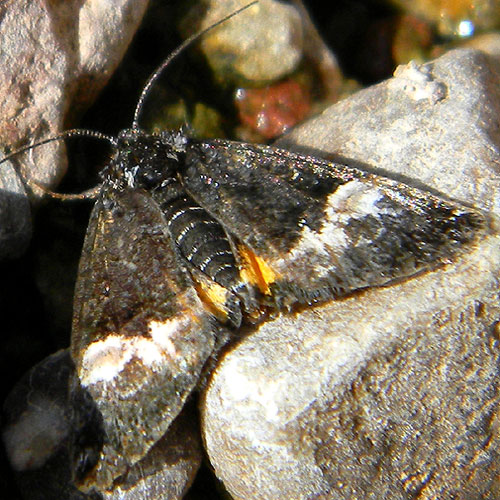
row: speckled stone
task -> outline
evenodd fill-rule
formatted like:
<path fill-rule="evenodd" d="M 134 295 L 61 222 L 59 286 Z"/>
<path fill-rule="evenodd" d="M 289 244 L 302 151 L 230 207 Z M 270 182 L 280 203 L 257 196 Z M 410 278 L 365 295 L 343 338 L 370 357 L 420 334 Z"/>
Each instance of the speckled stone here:
<path fill-rule="evenodd" d="M 261 1 L 206 35 L 200 43 L 209 63 L 219 78 L 229 78 L 237 83 L 243 81 L 264 82 L 278 79 L 294 71 L 300 62 L 303 54 L 303 30 L 300 16 L 294 7 L 274 0 L 261 0 Z M 205 13 L 196 5 L 183 22 L 184 32 L 192 34 L 198 27 L 206 28 L 230 13 L 248 4 L 248 0 L 208 1 Z M 203 16 L 200 27 L 200 16 Z"/>
<path fill-rule="evenodd" d="M 52 136 L 59 132 L 93 100 L 109 78 L 121 59 L 141 19 L 147 4 L 147 0 L 134 1 L 120 0 L 112 3 L 101 1 L 33 2 L 28 0 L 2 2 L 0 9 L 0 65 L 3 69 L 0 75 L 0 147 L 10 150 Z M 64 174 L 66 163 L 63 143 L 59 140 L 16 157 L 16 161 L 20 162 L 22 174 L 50 187 Z M 5 206 L 11 202 L 0 201 L 0 218 L 4 227 L 15 225 L 18 231 L 7 237 L 3 229 L 0 242 L 6 249 L 0 251 L 0 258 L 4 253 L 9 255 L 17 248 L 19 237 L 23 241 L 29 240 L 29 217 L 25 208 L 11 218 Z M 4 183 L 11 185 L 19 182 L 12 172 Z M 2 178 L 9 174 L 2 171 Z"/>

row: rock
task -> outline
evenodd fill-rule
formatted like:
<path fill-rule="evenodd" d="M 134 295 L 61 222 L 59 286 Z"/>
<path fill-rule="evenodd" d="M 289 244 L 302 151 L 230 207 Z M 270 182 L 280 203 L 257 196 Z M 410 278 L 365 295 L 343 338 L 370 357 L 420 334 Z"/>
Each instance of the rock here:
<path fill-rule="evenodd" d="M 383 288 L 372 289 L 263 324 L 227 352 L 214 373 L 202 400 L 203 436 L 215 472 L 235 499 L 365 499 L 499 498 L 499 350 L 498 321 L 500 317 L 498 294 L 500 264 L 498 152 L 500 133 L 498 121 L 500 73 L 492 59 L 476 51 L 456 50 L 422 67 L 411 65 L 399 69 L 395 77 L 338 103 L 278 142 L 282 145 L 308 151 L 335 152 L 335 157 L 356 159 L 356 163 L 478 207 L 491 216 L 491 230 L 469 254 L 441 268 Z"/>
<path fill-rule="evenodd" d="M 263 0 L 210 32 L 200 42 L 201 47 L 213 69 L 220 79 L 229 78 L 233 81 L 268 81 L 278 79 L 294 71 L 301 61 L 303 46 L 301 18 L 293 7 L 273 0 Z M 248 4 L 249 0 L 233 0 L 224 2 L 209 1 L 206 13 L 196 5 L 186 17 L 183 23 L 183 31 L 190 34 L 210 26 L 227 15 Z"/>
<path fill-rule="evenodd" d="M 472 3 L 467 0 L 436 0 L 432 1 L 424 0 L 411 1 L 407 0 L 392 0 L 397 6 L 417 16 L 436 24 L 439 32 L 445 36 L 466 37 L 471 35 L 475 30 L 480 31 L 484 31 L 497 28 L 500 20 L 500 2 L 497 0 L 476 0 Z"/>
<path fill-rule="evenodd" d="M 262 138 L 271 139 L 279 136 L 305 118 L 311 112 L 311 101 L 308 89 L 293 80 L 286 80 L 275 85 L 262 88 L 240 89 L 236 92 L 235 103 L 238 110 L 239 119 L 242 124 L 259 133 Z"/>
<path fill-rule="evenodd" d="M 165 436 L 155 444 L 146 457 L 115 481 L 112 491 L 100 492 L 93 490 L 84 493 L 75 486 L 74 478 L 91 466 L 99 445 L 102 441 L 99 434 L 102 430 L 98 414 L 84 394 L 68 397 L 70 385 L 74 376 L 74 366 L 67 349 L 51 355 L 33 368 L 13 389 L 5 402 L 2 437 L 9 461 L 24 499 L 51 500 L 55 498 L 120 500 L 157 499 L 163 494 L 172 499 L 181 499 L 194 479 L 202 458 L 201 444 L 197 424 L 191 408 L 187 407 L 174 422 Z"/>
<path fill-rule="evenodd" d="M 236 137 L 247 142 L 263 142 L 275 138 L 301 121 L 308 115 L 313 104 L 316 110 L 338 100 L 342 84 L 342 76 L 337 60 L 321 38 L 303 5 L 298 2 L 290 6 L 273 0 L 262 0 L 205 34 L 200 41 L 200 47 L 213 71 L 213 77 L 219 88 L 218 92 L 222 95 L 229 89 L 234 89 L 234 107 L 238 110 L 240 126 L 235 132 Z M 206 11 L 196 4 L 181 21 L 180 28 L 185 37 L 194 35 L 199 29 L 206 29 L 238 9 L 250 5 L 247 0 L 209 2 Z"/>
<path fill-rule="evenodd" d="M 0 105 L 2 112 L 0 123 L 0 135 L 3 147 L 12 150 L 54 135 L 61 131 L 78 116 L 96 96 L 120 61 L 141 19 L 147 4 L 147 0 L 136 1 L 122 0 L 112 3 L 100 1 L 75 1 L 59 3 L 40 3 L 23 0 L 18 2 L 9 2 L 2 7 L 2 22 L 0 26 L 0 65 L 3 69 L 0 75 Z M 15 157 L 21 164 L 21 171 L 25 178 L 31 178 L 50 187 L 64 174 L 65 164 L 64 145 L 60 140 Z M 28 219 L 19 220 L 21 212 L 10 223 L 19 227 L 29 227 Z M 1 208 L 8 202 L 0 202 Z"/>
<path fill-rule="evenodd" d="M 465 48 L 468 48 L 480 50 L 491 56 L 497 58 L 495 59 L 500 60 L 500 33 L 496 32 L 488 33 L 477 35 L 466 41 L 461 45 Z"/>
<path fill-rule="evenodd" d="M 25 252 L 31 238 L 32 228 L 31 214 L 30 207 L 24 187 L 11 162 L 7 161 L 1 165 L 0 170 L 0 262 L 18 256 Z"/>

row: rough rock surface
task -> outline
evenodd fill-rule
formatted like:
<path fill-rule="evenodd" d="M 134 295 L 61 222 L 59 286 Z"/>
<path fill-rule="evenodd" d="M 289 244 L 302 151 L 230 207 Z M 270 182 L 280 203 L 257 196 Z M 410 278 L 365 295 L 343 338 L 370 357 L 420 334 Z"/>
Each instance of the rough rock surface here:
<path fill-rule="evenodd" d="M 294 7 L 272 0 L 261 0 L 260 2 L 206 35 L 201 41 L 201 45 L 211 66 L 220 74 L 227 64 L 231 69 L 225 73 L 228 78 L 260 82 L 276 80 L 294 71 L 300 62 L 303 54 L 303 30 L 300 16 Z M 209 1 L 205 14 L 197 4 L 184 22 L 185 31 L 192 34 L 197 26 L 195 19 L 203 15 L 202 28 L 206 28 L 230 13 L 251 3 L 247 0 L 232 0 L 224 2 Z"/>
<path fill-rule="evenodd" d="M 437 270 L 383 288 L 367 290 L 352 297 L 268 322 L 233 347 L 222 359 L 206 391 L 202 406 L 204 441 L 216 473 L 235 499 L 383 499 L 398 500 L 417 498 L 496 499 L 500 497 L 499 383 L 499 302 L 500 237 L 498 231 L 500 76 L 496 62 L 477 51 L 453 51 L 421 68 L 413 65 L 398 69 L 394 78 L 345 99 L 279 142 L 297 149 L 328 151 L 384 171 L 407 182 L 432 189 L 481 209 L 492 216 L 490 232 L 470 254 Z"/>
<path fill-rule="evenodd" d="M 0 68 L 0 106 L 2 113 L 0 120 L 1 147 L 11 150 L 56 134 L 65 129 L 75 116 L 91 102 L 108 79 L 120 61 L 141 19 L 148 2 L 144 0 L 137 1 L 123 0 L 113 2 L 99 1 L 33 2 L 28 0 L 14 1 L 8 0 L 0 5 Z M 50 187 L 63 174 L 65 167 L 64 144 L 60 141 L 38 148 L 16 158 L 21 164 L 22 174 Z M 29 240 L 28 221 L 17 225 L 25 228 L 24 240 Z M 1 167 L 0 176 L 5 177 L 15 174 Z M 7 178 L 1 185 L 12 185 L 14 181 Z M 15 248 L 19 237 L 15 233 L 12 237 Z M 15 249 L 7 249 L 4 253 L 11 254 Z M 4 246 L 9 244 L 2 235 Z M 4 196 L 10 196 L 8 189 Z"/>

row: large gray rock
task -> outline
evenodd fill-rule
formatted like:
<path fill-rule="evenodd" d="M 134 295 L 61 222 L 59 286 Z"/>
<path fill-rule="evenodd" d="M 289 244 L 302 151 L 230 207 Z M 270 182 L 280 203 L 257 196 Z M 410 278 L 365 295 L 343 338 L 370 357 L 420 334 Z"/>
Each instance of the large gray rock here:
<path fill-rule="evenodd" d="M 500 266 L 498 147 L 500 143 L 500 73 L 495 62 L 477 51 L 454 51 L 422 67 L 411 65 L 397 70 L 395 77 L 344 100 L 280 141 L 280 145 L 333 152 L 419 186 L 423 186 L 482 209 L 492 217 L 490 231 L 470 253 L 434 271 L 382 288 L 370 289 L 350 297 L 267 322 L 232 348 L 221 360 L 204 395 L 202 407 L 204 441 L 216 473 L 235 499 L 402 499 L 418 498 L 496 499 L 500 497 L 499 389 L 498 278 Z"/>

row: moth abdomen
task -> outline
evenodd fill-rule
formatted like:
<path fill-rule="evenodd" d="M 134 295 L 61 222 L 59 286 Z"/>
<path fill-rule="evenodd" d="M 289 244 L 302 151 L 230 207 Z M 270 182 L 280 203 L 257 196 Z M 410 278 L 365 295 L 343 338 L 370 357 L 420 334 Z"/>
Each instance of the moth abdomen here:
<path fill-rule="evenodd" d="M 201 207 L 187 196 L 183 196 L 163 207 L 173 241 L 181 254 L 189 263 L 214 281 L 229 289 L 233 289 L 240 281 L 238 268 L 227 236 L 222 226 Z"/>

